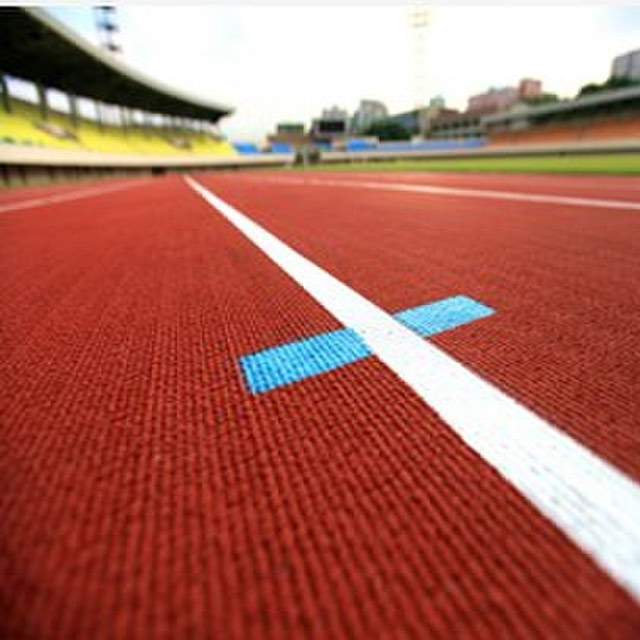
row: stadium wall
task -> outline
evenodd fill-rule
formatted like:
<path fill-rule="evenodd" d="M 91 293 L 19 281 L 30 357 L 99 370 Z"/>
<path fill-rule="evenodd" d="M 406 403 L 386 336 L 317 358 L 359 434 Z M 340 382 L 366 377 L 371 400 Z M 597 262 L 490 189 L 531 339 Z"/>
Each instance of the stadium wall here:
<path fill-rule="evenodd" d="M 84 151 L 63 151 L 51 149 L 7 145 L 0 147 L 0 184 L 5 188 L 38 184 L 110 177 L 160 175 L 176 172 L 187 172 L 191 170 L 215 169 L 234 170 L 265 167 L 280 167 L 291 165 L 295 158 L 294 154 L 264 154 L 229 156 L 151 156 L 147 154 L 113 154 Z"/>
<path fill-rule="evenodd" d="M 320 162 L 324 163 L 365 162 L 388 161 L 414 159 L 441 159 L 501 157 L 536 156 L 581 155 L 604 153 L 631 153 L 640 151 L 640 140 L 628 140 L 630 141 L 601 142 L 549 144 L 521 144 L 509 146 L 486 146 L 478 148 L 465 148 L 454 150 L 426 150 L 422 149 L 398 151 L 360 151 L 356 152 L 326 151 L 322 152 Z"/>
<path fill-rule="evenodd" d="M 132 154 L 104 154 L 88 152 L 62 152 L 51 150 L 28 148 L 5 147 L 0 149 L 0 186 L 7 188 L 47 183 L 111 177 L 163 175 L 169 173 L 184 173 L 194 170 L 232 170 L 289 167 L 302 161 L 296 154 L 247 154 L 231 158 L 217 157 L 152 157 L 148 155 L 136 156 Z M 522 144 L 510 146 L 489 146 L 451 150 L 401 150 L 321 151 L 313 164 L 354 163 L 418 159 L 509 157 L 575 155 L 603 153 L 625 153 L 640 152 L 640 140 L 629 141 L 549 144 Z"/>

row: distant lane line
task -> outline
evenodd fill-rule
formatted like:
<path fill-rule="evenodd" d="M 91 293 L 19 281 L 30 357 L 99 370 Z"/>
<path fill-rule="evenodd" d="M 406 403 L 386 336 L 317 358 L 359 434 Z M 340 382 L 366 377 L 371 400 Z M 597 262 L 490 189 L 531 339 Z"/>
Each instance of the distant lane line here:
<path fill-rule="evenodd" d="M 30 199 L 15 203 L 0 205 L 0 213 L 2 213 L 24 209 L 80 199 L 93 196 L 140 186 L 149 182 L 149 180 L 136 180 L 134 184 L 130 183 L 98 187 L 76 191 L 62 193 L 62 194 Z"/>
<path fill-rule="evenodd" d="M 281 184 L 356 188 L 449 196 L 506 200 L 525 202 L 588 207 L 633 210 L 640 211 L 640 202 L 571 197 L 546 194 L 524 193 L 482 189 L 445 187 L 429 185 L 416 185 L 404 183 L 366 181 L 338 180 L 315 178 L 303 179 L 262 177 L 257 181 Z"/>
<path fill-rule="evenodd" d="M 633 480 L 559 429 L 403 325 L 383 310 L 287 245 L 246 216 L 192 179 L 186 178 L 191 188 L 249 239 L 345 326 L 354 330 L 377 357 L 416 393 L 476 452 L 495 469 L 633 597 L 640 603 L 640 488 Z"/>

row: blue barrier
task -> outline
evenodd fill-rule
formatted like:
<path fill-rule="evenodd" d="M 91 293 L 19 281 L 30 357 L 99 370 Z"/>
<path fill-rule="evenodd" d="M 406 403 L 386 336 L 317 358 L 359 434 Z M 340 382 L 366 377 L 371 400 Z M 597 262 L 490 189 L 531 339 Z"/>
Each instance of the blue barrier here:
<path fill-rule="evenodd" d="M 254 143 L 237 142 L 232 144 L 238 153 L 245 154 L 253 154 L 260 153 L 260 151 Z"/>
<path fill-rule="evenodd" d="M 488 141 L 484 138 L 473 138 L 464 140 L 439 140 L 415 142 L 416 143 L 406 142 L 395 142 L 381 143 L 377 148 L 378 151 L 401 152 L 408 151 L 444 151 L 479 148 L 485 146 Z"/>
<path fill-rule="evenodd" d="M 294 149 L 291 144 L 281 143 L 271 143 L 271 152 L 276 153 L 293 153 Z"/>
<path fill-rule="evenodd" d="M 369 151 L 374 150 L 378 147 L 376 144 L 368 141 L 360 140 L 351 140 L 347 142 L 346 149 L 348 151 Z"/>

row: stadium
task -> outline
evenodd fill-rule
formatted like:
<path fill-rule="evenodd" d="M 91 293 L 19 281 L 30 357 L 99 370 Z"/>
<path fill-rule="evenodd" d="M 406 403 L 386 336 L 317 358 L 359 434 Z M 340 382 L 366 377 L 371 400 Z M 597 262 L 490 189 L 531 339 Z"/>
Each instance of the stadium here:
<path fill-rule="evenodd" d="M 548 95 L 534 78 L 472 96 L 466 109 L 450 109 L 442 99 L 391 114 L 379 100 L 363 100 L 355 115 L 333 106 L 305 122 L 282 120 L 264 142 L 234 142 L 222 131 L 237 109 L 217 99 L 186 93 L 116 56 L 114 7 L 96 8 L 106 46 L 94 46 L 42 7 L 0 7 L 0 105 L 0 318 L 2 386 L 0 392 L 0 631 L 3 638 L 210 638 L 221 639 L 358 638 L 638 638 L 640 631 L 640 406 L 637 399 L 640 280 L 640 58 L 636 50 L 615 58 L 611 79 L 568 100 Z"/>

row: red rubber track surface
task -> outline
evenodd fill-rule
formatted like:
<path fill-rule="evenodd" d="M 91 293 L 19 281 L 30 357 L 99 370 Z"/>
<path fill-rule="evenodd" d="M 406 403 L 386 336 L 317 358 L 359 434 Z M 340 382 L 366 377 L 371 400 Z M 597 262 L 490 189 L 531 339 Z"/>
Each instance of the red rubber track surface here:
<path fill-rule="evenodd" d="M 5 637 L 63 638 L 162 637 L 260 638 L 419 637 L 634 637 L 640 629 L 640 611 L 625 593 L 485 463 L 375 358 L 255 398 L 246 392 L 237 363 L 240 355 L 338 327 L 336 320 L 176 177 L 147 186 L 3 215 L 0 290 L 2 455 L 0 459 L 0 619 Z M 384 193 L 251 184 L 242 177 L 206 177 L 213 190 L 390 312 L 462 292 L 497 308 L 497 315 L 437 338 L 439 345 L 543 413 L 630 473 L 637 474 L 636 437 L 617 403 L 629 401 L 633 369 L 625 337 L 633 330 L 632 283 L 625 280 L 638 264 L 631 247 L 637 213 L 557 209 L 456 199 L 395 195 L 390 203 Z M 578 342 L 568 317 L 607 318 L 600 335 L 592 325 Z M 602 385 L 590 360 L 599 357 L 610 383 Z M 595 335 L 610 341 L 607 349 L 590 344 Z M 582 380 L 584 395 L 575 398 L 574 376 Z M 611 393 L 595 403 L 589 393 Z M 592 266 L 607 257 L 607 269 Z"/>
<path fill-rule="evenodd" d="M 636 478 L 640 478 L 640 409 L 634 391 L 640 379 L 640 357 L 636 348 L 640 327 L 636 316 L 640 303 L 640 254 L 637 250 L 640 233 L 640 215 L 635 211 L 394 192 L 379 190 L 260 183 L 261 177 L 240 179 L 205 178 L 205 184 L 292 246 L 386 310 L 394 312 L 457 294 L 469 295 L 499 311 L 493 319 L 433 338 L 448 352 Z M 579 181 L 562 179 L 576 195 Z M 556 193 L 558 179 L 553 179 L 544 193 Z M 461 177 L 458 187 L 467 188 L 470 177 Z M 635 180 L 626 186 L 629 194 L 637 184 Z M 603 199 L 603 192 L 595 192 L 592 197 Z M 611 181 L 603 179 L 604 192 Z"/>
<path fill-rule="evenodd" d="M 109 190 L 118 188 L 120 185 L 124 188 L 145 182 L 149 178 L 142 178 L 134 180 L 130 179 L 114 178 L 107 178 L 101 180 L 97 179 L 56 185 L 36 186 L 26 188 L 10 189 L 0 191 L 0 206 L 8 206 L 25 202 L 35 199 L 66 196 L 87 191 Z"/>

